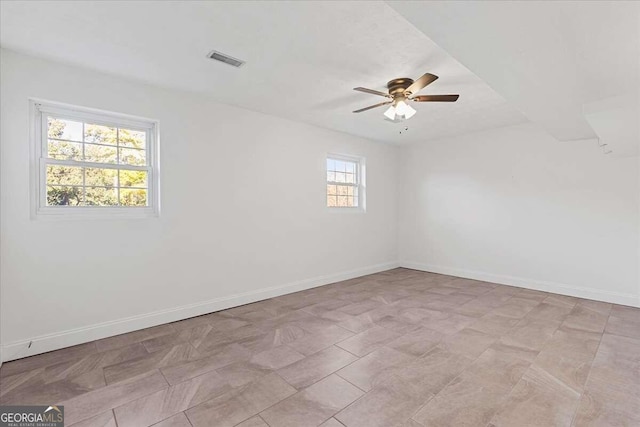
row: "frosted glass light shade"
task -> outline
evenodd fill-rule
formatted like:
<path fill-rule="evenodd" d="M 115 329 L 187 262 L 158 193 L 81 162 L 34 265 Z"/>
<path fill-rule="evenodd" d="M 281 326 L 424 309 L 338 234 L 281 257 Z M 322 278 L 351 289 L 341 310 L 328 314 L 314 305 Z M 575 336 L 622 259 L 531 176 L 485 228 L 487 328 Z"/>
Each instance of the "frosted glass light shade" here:
<path fill-rule="evenodd" d="M 393 106 L 389 107 L 384 114 L 385 116 L 391 120 L 395 120 L 396 112 L 396 108 Z"/>

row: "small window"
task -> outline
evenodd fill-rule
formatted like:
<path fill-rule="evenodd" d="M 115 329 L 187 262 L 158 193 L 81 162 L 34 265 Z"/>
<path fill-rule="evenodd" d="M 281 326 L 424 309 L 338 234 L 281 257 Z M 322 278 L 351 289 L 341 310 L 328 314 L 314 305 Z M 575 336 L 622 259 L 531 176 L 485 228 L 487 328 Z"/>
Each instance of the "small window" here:
<path fill-rule="evenodd" d="M 340 155 L 329 155 L 327 158 L 327 207 L 334 208 L 355 208 L 364 209 L 364 159 Z"/>
<path fill-rule="evenodd" d="M 98 213 L 102 215 L 146 215 L 158 213 L 157 124 L 152 121 L 136 119 L 121 115 L 80 108 L 32 102 L 34 163 L 34 198 L 35 214 L 92 215 Z"/>

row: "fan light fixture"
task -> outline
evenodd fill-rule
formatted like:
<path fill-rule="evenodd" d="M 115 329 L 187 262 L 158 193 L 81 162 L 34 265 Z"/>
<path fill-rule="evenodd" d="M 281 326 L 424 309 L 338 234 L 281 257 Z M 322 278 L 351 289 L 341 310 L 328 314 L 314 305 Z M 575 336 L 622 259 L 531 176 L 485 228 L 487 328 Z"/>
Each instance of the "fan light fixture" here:
<path fill-rule="evenodd" d="M 393 121 L 404 120 L 411 118 L 416 112 L 416 110 L 407 104 L 404 100 L 400 99 L 383 114 L 388 118 Z"/>
<path fill-rule="evenodd" d="M 378 91 L 361 87 L 354 88 L 354 90 L 375 95 L 386 97 L 389 100 L 377 104 L 354 111 L 354 113 L 358 113 L 382 106 L 392 104 L 383 114 L 390 120 L 396 122 L 405 120 L 415 116 L 416 110 L 406 103 L 406 101 L 421 102 L 456 102 L 460 95 L 414 95 L 420 90 L 435 81 L 438 77 L 430 73 L 426 73 L 416 81 L 408 78 L 400 78 L 392 80 L 387 83 L 388 93 Z"/>

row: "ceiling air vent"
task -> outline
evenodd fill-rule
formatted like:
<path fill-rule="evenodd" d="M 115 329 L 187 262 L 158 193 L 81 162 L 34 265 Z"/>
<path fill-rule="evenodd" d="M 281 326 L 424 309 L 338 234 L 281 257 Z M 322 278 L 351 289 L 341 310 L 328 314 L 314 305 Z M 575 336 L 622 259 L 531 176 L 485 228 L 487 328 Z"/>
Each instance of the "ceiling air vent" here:
<path fill-rule="evenodd" d="M 207 56 L 211 59 L 222 62 L 235 67 L 241 67 L 245 62 L 222 53 L 215 51 L 211 51 Z"/>

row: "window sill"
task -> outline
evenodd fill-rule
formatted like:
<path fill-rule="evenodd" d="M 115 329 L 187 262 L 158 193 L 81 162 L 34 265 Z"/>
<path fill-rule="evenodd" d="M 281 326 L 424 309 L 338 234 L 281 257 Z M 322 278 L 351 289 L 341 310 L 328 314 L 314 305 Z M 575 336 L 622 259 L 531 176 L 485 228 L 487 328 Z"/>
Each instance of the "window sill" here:
<path fill-rule="evenodd" d="M 138 219 L 155 218 L 159 217 L 159 212 L 152 208 L 120 208 L 98 207 L 75 207 L 71 208 L 61 207 L 44 207 L 39 209 L 32 215 L 32 219 L 37 220 L 104 220 L 131 219 Z"/>

